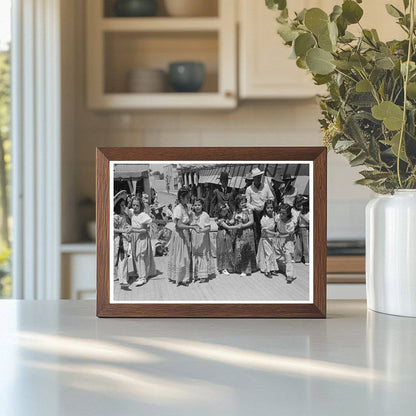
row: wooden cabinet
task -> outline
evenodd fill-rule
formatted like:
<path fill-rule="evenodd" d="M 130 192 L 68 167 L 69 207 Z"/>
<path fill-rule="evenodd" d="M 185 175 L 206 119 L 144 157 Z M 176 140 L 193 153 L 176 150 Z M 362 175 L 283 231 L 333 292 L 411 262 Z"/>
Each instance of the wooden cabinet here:
<path fill-rule="evenodd" d="M 296 66 L 295 60 L 289 59 L 290 49 L 284 45 L 281 39 L 276 33 L 277 27 L 275 18 L 279 12 L 268 10 L 263 1 L 239 0 L 239 91 L 241 99 L 282 98 L 306 98 L 314 96 L 319 92 L 319 88 L 315 86 L 310 75 Z M 314 4 L 321 7 L 321 1 L 298 0 L 295 5 L 297 11 Z"/>
<path fill-rule="evenodd" d="M 310 75 L 297 67 L 295 61 L 289 58 L 291 51 L 283 42 L 276 32 L 277 26 L 275 18 L 279 12 L 268 10 L 263 1 L 251 0 L 239 0 L 239 94 L 242 99 L 265 99 L 308 98 L 323 92 L 325 88 L 315 86 Z M 395 38 L 403 38 L 403 33 L 386 10 L 384 4 L 374 1 L 368 1 L 361 4 L 364 9 L 364 14 L 361 24 L 367 28 L 376 28 L 382 40 L 387 40 Z M 304 8 L 319 7 L 327 12 L 331 11 L 334 4 L 342 3 L 336 0 L 298 0 L 294 2 L 288 2 L 290 11 L 299 11 Z M 402 6 L 402 0 L 393 0 L 391 4 L 396 4 L 401 10 Z M 354 32 L 359 31 L 358 24 L 348 28 Z"/>
<path fill-rule="evenodd" d="M 155 17 L 146 17 L 132 18 L 116 17 L 108 12 L 108 1 L 98 0 L 87 0 L 87 106 L 92 109 L 188 108 L 234 108 L 237 103 L 237 76 L 236 59 L 237 53 L 236 34 L 236 9 L 234 0 L 206 0 L 218 2 L 218 16 L 200 17 L 170 17 L 162 14 Z M 146 68 L 168 71 L 169 63 L 176 61 L 198 61 L 204 64 L 207 75 L 201 91 L 193 93 L 177 93 L 167 89 L 157 93 L 137 93 L 128 91 L 127 82 L 130 71 Z"/>

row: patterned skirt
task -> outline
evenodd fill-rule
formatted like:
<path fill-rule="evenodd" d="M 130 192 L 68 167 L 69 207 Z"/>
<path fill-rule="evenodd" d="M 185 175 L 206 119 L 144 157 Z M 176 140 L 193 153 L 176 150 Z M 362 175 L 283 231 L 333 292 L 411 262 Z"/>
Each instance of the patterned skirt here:
<path fill-rule="evenodd" d="M 192 265 L 193 275 L 194 279 L 202 279 L 206 280 L 211 276 L 215 275 L 215 265 L 214 260 L 212 254 L 212 250 L 210 237 L 209 233 L 200 233 L 192 232 Z"/>
<path fill-rule="evenodd" d="M 243 273 L 250 274 L 257 270 L 256 257 L 255 246 L 254 233 L 252 228 L 245 228 L 247 229 L 238 230 L 236 234 L 235 245 L 235 271 L 239 273 Z"/>
<path fill-rule="evenodd" d="M 176 228 L 173 232 L 169 245 L 169 254 L 167 270 L 167 275 L 168 279 L 177 283 L 177 284 L 182 282 L 186 283 L 190 281 L 191 275 L 191 245 L 189 232 L 186 230 L 181 230 L 177 231 Z"/>
<path fill-rule="evenodd" d="M 234 271 L 234 259 L 233 240 L 232 236 L 230 232 L 224 229 L 220 229 L 217 233 L 217 269 L 220 271 L 226 270 L 230 272 Z"/>

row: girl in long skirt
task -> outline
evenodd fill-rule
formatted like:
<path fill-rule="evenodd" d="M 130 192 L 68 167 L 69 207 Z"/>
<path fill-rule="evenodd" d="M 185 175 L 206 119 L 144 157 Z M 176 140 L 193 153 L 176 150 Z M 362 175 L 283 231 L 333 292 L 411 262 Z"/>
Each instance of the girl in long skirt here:
<path fill-rule="evenodd" d="M 299 236 L 301 244 L 301 252 L 305 265 L 309 265 L 309 201 L 305 200 L 302 204 L 301 212 L 298 218 L 298 224 Z"/>
<path fill-rule="evenodd" d="M 136 286 L 140 286 L 144 284 L 148 281 L 148 278 L 155 275 L 156 271 L 149 230 L 152 220 L 150 216 L 144 212 L 144 205 L 140 198 L 135 198 L 132 202 L 132 210 L 130 210 L 130 214 L 132 225 L 132 259 L 134 272 L 137 276 L 136 282 Z"/>
<path fill-rule="evenodd" d="M 275 230 L 276 224 L 276 215 L 274 211 L 274 200 L 269 200 L 265 202 L 264 213 L 261 219 L 261 236 L 258 247 L 257 258 L 257 264 L 261 271 L 266 277 L 270 278 L 277 272 L 278 268 L 276 259 L 275 244 L 276 234 Z"/>
<path fill-rule="evenodd" d="M 187 205 L 189 203 L 190 195 L 190 190 L 186 187 L 181 187 L 178 192 L 178 199 L 179 203 L 175 207 L 173 211 L 173 219 L 175 226 L 172 235 L 169 247 L 168 270 L 167 269 L 168 280 L 178 286 L 182 284 L 186 286 L 191 282 L 191 249 L 190 230 L 199 230 L 199 226 L 195 225 L 191 225 L 192 219 L 192 215 Z"/>
<path fill-rule="evenodd" d="M 302 259 L 302 252 L 300 234 L 298 228 L 296 228 L 295 233 L 295 240 L 294 242 L 295 246 L 294 259 L 295 263 L 300 263 Z M 295 223 L 296 225 L 298 222 L 298 220 L 301 210 L 302 203 L 304 199 L 303 195 L 297 195 L 294 202 L 294 205 L 291 210 L 292 216 Z"/>
<path fill-rule="evenodd" d="M 227 204 L 221 204 L 219 208 L 219 216 L 217 222 L 218 228 L 216 242 L 217 242 L 216 247 L 217 269 L 220 274 L 228 275 L 234 271 L 234 261 L 233 238 L 233 231 L 237 228 L 234 224 L 234 220 L 230 219 L 230 212 Z"/>
<path fill-rule="evenodd" d="M 192 265 L 194 281 L 198 281 L 201 283 L 208 282 L 209 278 L 215 275 L 215 267 L 212 254 L 212 246 L 210 237 L 211 223 L 209 215 L 203 210 L 203 200 L 200 198 L 196 198 L 193 207 L 194 212 L 192 224 L 198 226 L 199 230 L 191 232 L 192 248 Z"/>
<path fill-rule="evenodd" d="M 236 211 L 234 217 L 237 226 L 235 238 L 235 267 L 237 272 L 239 272 L 241 277 L 249 275 L 257 269 L 256 262 L 255 244 L 253 227 L 254 221 L 253 213 L 247 206 L 247 200 L 245 195 L 238 195 L 235 202 L 236 206 Z"/>
<path fill-rule="evenodd" d="M 276 226 L 277 236 L 275 249 L 279 268 L 281 270 L 285 270 L 286 278 L 286 282 L 289 284 L 293 282 L 296 278 L 294 275 L 294 257 L 295 247 L 294 243 L 295 237 L 295 230 L 296 224 L 292 216 L 291 210 L 291 206 L 287 204 L 282 204 L 279 209 L 279 213 L 276 220 Z"/>
<path fill-rule="evenodd" d="M 122 287 L 128 286 L 128 252 L 130 236 L 129 235 L 131 228 L 129 224 L 128 224 L 124 215 L 125 209 L 125 202 L 122 198 L 122 194 L 120 191 L 114 198 L 114 228 L 113 226 L 114 234 L 114 275 L 115 279 L 118 279 L 119 283 Z"/>

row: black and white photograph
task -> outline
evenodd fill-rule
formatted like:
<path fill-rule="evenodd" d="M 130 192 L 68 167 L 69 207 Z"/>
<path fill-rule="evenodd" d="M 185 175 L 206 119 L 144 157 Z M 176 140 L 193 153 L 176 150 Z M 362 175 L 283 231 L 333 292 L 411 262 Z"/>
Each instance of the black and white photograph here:
<path fill-rule="evenodd" d="M 312 243 L 313 237 L 312 162 L 306 162 L 218 162 L 151 162 L 111 161 L 110 166 L 110 208 L 113 216 L 110 227 L 110 303 L 313 303 Z"/>

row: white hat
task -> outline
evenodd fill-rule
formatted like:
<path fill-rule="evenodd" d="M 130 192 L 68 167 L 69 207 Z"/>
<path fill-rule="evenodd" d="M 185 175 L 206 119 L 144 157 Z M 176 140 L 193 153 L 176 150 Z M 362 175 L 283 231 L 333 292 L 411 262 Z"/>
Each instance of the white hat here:
<path fill-rule="evenodd" d="M 123 190 L 119 192 L 114 196 L 114 205 L 116 205 L 119 201 L 123 199 L 123 200 L 127 198 L 127 191 L 125 190 Z"/>
<path fill-rule="evenodd" d="M 255 168 L 251 171 L 251 174 L 253 178 L 257 176 L 263 175 L 264 173 L 264 171 L 259 170 L 261 169 Z"/>

